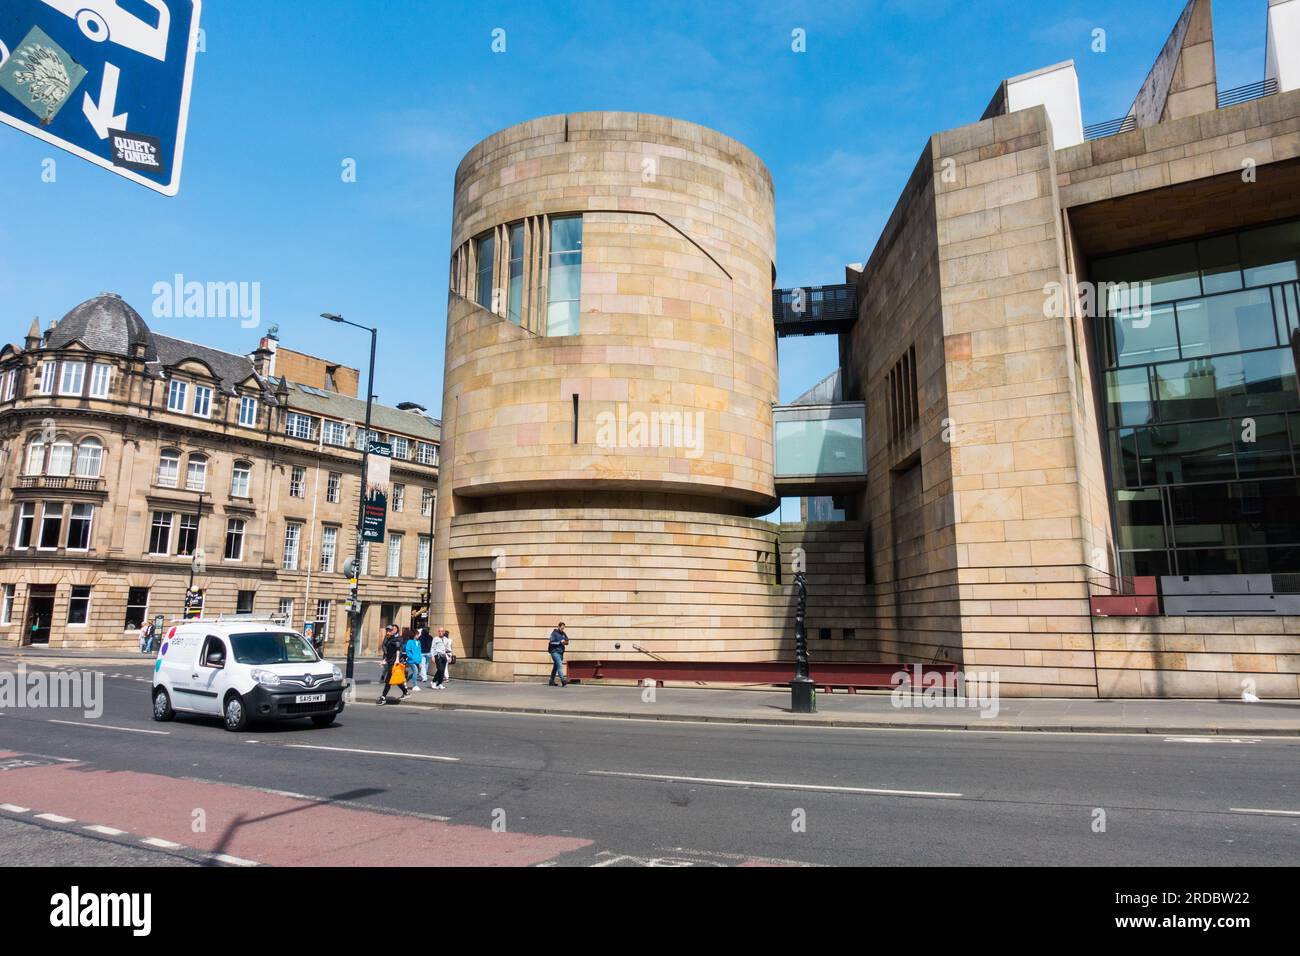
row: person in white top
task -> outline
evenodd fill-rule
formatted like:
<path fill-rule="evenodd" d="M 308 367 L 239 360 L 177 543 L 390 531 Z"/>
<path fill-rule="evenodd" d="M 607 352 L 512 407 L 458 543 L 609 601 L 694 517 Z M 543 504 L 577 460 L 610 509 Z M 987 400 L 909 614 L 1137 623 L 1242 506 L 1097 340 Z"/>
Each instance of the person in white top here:
<path fill-rule="evenodd" d="M 431 646 L 431 652 L 435 666 L 435 673 L 432 679 L 432 686 L 436 689 L 444 689 L 447 681 L 447 674 L 448 664 L 451 654 L 451 642 L 446 628 L 439 628 Z"/>

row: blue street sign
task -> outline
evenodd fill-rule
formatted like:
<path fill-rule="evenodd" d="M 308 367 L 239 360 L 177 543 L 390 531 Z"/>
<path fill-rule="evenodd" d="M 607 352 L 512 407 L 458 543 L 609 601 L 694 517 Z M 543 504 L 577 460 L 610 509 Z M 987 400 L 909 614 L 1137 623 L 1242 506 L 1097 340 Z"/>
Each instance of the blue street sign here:
<path fill-rule="evenodd" d="M 155 191 L 174 197 L 179 189 L 194 63 L 198 43 L 201 0 L 5 0 L 0 7 L 0 120 Z"/>

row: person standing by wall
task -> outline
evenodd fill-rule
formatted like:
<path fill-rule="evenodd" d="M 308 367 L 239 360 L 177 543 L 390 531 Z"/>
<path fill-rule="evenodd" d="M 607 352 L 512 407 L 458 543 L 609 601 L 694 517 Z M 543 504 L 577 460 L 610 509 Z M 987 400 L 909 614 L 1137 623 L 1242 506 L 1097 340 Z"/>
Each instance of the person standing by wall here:
<path fill-rule="evenodd" d="M 564 622 L 559 622 L 556 628 L 551 632 L 548 643 L 548 651 L 553 663 L 549 685 L 555 686 L 556 677 L 559 677 L 561 687 L 567 686 L 568 681 L 565 675 L 563 658 L 568 641 L 568 637 L 564 629 Z"/>

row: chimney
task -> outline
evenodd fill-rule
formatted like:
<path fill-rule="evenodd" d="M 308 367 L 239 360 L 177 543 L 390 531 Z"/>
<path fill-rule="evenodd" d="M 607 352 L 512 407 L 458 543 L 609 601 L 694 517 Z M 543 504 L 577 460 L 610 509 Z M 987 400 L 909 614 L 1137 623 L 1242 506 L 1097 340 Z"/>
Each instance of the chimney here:
<path fill-rule="evenodd" d="M 276 355 L 278 340 L 269 333 L 260 340 L 258 348 L 248 356 L 252 362 L 256 373 L 263 378 L 270 378 L 275 375 L 276 365 Z"/>

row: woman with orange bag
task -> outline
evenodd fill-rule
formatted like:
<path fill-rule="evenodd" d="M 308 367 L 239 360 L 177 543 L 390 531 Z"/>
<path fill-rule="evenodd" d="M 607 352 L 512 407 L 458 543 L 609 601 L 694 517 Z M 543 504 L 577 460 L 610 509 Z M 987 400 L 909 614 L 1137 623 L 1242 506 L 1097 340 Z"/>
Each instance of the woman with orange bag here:
<path fill-rule="evenodd" d="M 382 675 L 383 690 L 378 700 L 379 706 L 388 703 L 387 696 L 390 688 L 395 686 L 402 691 L 402 700 L 409 695 L 405 687 L 406 677 L 406 667 L 399 634 L 397 627 L 390 625 L 386 630 L 386 635 L 381 647 L 384 663 Z"/>

